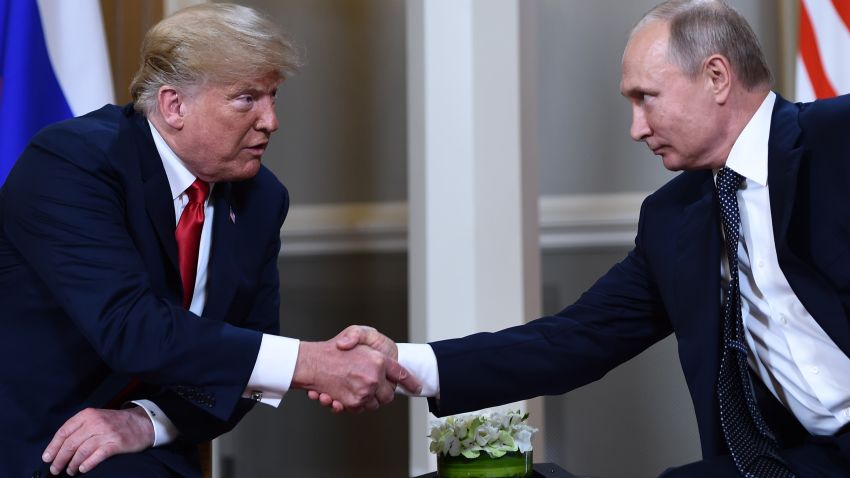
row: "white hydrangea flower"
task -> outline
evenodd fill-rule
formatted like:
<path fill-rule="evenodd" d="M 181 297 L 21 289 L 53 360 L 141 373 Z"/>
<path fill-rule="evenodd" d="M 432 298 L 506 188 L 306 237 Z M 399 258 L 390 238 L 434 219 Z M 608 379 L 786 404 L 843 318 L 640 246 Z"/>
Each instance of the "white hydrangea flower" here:
<path fill-rule="evenodd" d="M 475 436 L 475 441 L 479 446 L 483 447 L 490 443 L 491 443 L 498 439 L 499 435 L 499 429 L 493 425 L 487 424 L 483 424 L 476 429 Z"/>
<path fill-rule="evenodd" d="M 471 414 L 451 416 L 443 419 L 431 420 L 430 424 L 431 428 L 429 435 L 431 442 L 429 448 L 432 453 L 453 456 L 463 455 L 468 458 L 477 458 L 482 451 L 494 458 L 503 456 L 509 452 L 526 452 L 532 450 L 531 438 L 537 430 L 524 423 L 528 416 L 516 411 L 506 413 L 494 412 L 488 414 L 483 412 Z"/>
<path fill-rule="evenodd" d="M 530 429 L 530 427 L 526 427 L 528 428 L 521 429 L 516 432 L 515 441 L 518 447 L 519 451 L 524 453 L 528 451 L 532 450 L 532 446 L 531 442 L 532 434 L 534 429 Z"/>

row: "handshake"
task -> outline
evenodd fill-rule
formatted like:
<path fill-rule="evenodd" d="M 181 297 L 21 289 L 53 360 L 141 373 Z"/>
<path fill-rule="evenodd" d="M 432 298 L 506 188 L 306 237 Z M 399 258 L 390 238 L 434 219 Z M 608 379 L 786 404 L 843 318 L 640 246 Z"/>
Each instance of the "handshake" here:
<path fill-rule="evenodd" d="M 420 394 L 421 383 L 397 362 L 398 350 L 394 342 L 373 328 L 355 325 L 347 328 L 330 340 L 322 342 L 301 342 L 290 388 L 300 388 L 308 391 L 308 396 L 335 412 L 373 410 L 392 401 L 398 384 L 410 394 Z M 50 472 L 55 475 L 65 471 L 69 476 L 90 471 L 104 460 L 114 455 L 140 452 L 154 445 L 156 437 L 152 420 L 140 406 L 118 410 L 88 408 L 76 414 L 62 425 L 44 451 L 41 459 L 50 464 Z"/>
<path fill-rule="evenodd" d="M 398 363 L 398 349 L 394 342 L 373 328 L 355 325 L 347 328 L 330 340 L 323 342 L 301 342 L 291 387 L 305 389 L 311 399 L 316 400 L 336 413 L 345 411 L 358 412 L 365 410 L 375 410 L 393 400 L 397 384 L 411 395 L 420 394 L 421 386 L 419 380 Z"/>

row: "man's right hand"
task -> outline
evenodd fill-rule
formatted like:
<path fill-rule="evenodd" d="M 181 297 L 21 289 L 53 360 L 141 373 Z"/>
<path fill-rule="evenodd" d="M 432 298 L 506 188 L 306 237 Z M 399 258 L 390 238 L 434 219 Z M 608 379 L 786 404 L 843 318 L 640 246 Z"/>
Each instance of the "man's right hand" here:
<path fill-rule="evenodd" d="M 301 342 L 292 385 L 308 390 L 312 398 L 327 397 L 322 402 L 337 412 L 345 410 L 352 411 L 373 410 L 393 400 L 397 383 L 412 391 L 422 388 L 418 380 L 396 362 L 397 352 L 395 343 L 370 328 L 364 327 L 360 330 L 352 326 L 333 339 L 325 342 Z"/>
<path fill-rule="evenodd" d="M 106 459 L 117 454 L 140 452 L 152 446 L 155 438 L 153 426 L 149 417 L 141 407 L 134 406 L 130 408 L 119 410 L 88 408 L 77 413 L 62 425 L 44 451 L 42 458 L 44 462 L 51 463 L 50 470 L 52 475 L 57 475 L 64 471 L 69 476 L 90 471 Z"/>
<path fill-rule="evenodd" d="M 358 325 L 352 325 L 342 331 L 333 339 L 338 349 L 346 351 L 363 346 L 371 348 L 393 359 L 394 361 L 398 359 L 398 349 L 395 342 L 371 327 Z M 308 393 L 309 398 L 319 401 L 321 405 L 331 408 L 334 413 L 339 413 L 343 411 L 352 411 L 344 403 L 331 393 L 310 389 Z M 408 373 L 409 378 L 396 382 L 410 393 L 414 395 L 419 394 L 422 386 L 418 379 Z"/>

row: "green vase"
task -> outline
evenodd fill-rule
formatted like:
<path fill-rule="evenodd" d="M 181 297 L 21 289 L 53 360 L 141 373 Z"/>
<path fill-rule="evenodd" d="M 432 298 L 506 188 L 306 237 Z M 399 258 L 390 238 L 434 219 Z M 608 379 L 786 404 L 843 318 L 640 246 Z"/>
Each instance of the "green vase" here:
<path fill-rule="evenodd" d="M 440 455 L 437 456 L 438 470 L 438 477 L 443 478 L 524 478 L 532 476 L 532 451 L 524 452 L 509 452 L 500 458 L 492 458 L 484 452 L 477 458 L 470 459 L 460 455 L 456 457 Z"/>

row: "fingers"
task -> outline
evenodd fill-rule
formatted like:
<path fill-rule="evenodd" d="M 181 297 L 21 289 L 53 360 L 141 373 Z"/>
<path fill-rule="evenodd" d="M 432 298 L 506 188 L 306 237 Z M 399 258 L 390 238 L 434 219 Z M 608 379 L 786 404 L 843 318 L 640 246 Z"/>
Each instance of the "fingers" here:
<path fill-rule="evenodd" d="M 78 469 L 80 473 L 86 473 L 94 468 L 106 459 L 119 453 L 118 445 L 114 443 L 105 443 L 100 446 L 86 459 L 79 465 Z M 75 459 L 69 464 L 69 470 L 75 470 L 75 465 L 74 460 L 78 459 L 75 455 Z"/>
<path fill-rule="evenodd" d="M 64 471 L 71 477 L 78 472 L 86 473 L 108 458 L 116 454 L 138 452 L 153 445 L 153 426 L 143 409 L 135 407 L 123 410 L 108 410 L 86 409 L 78 413 L 66 422 L 57 432 L 43 454 L 43 461 L 51 462 L 50 471 L 55 475 Z"/>
<path fill-rule="evenodd" d="M 385 405 L 390 403 L 394 399 L 395 393 L 395 384 L 391 382 L 383 382 L 377 389 L 375 394 L 375 398 L 380 405 Z"/>
<path fill-rule="evenodd" d="M 380 405 L 379 401 L 373 396 L 367 399 L 363 409 L 370 411 L 375 411 L 379 409 L 381 404 Z"/>
<path fill-rule="evenodd" d="M 335 404 L 339 407 L 344 408 L 340 402 L 334 400 L 330 395 L 312 390 L 308 391 L 308 397 L 312 400 L 320 401 L 318 402 L 324 407 L 331 407 Z"/>
<path fill-rule="evenodd" d="M 67 466 L 66 473 L 72 477 L 76 472 L 85 473 L 95 467 L 107 458 L 116 454 L 119 452 L 118 445 L 107 437 L 102 435 L 97 435 L 89 438 L 79 447 Z"/>
<path fill-rule="evenodd" d="M 408 372 L 406 368 L 403 367 L 394 360 L 388 359 L 389 361 L 387 368 L 387 379 L 392 382 L 402 386 L 406 391 L 412 395 L 419 395 L 422 389 L 422 385 L 418 378 Z"/>
<path fill-rule="evenodd" d="M 52 474 L 57 475 L 63 470 L 73 455 L 79 445 L 82 438 L 75 433 L 82 425 L 84 421 L 83 417 L 87 410 L 83 410 L 66 421 L 57 431 L 43 453 L 42 460 L 46 463 L 52 463 L 50 469 Z"/>
<path fill-rule="evenodd" d="M 308 393 L 308 397 L 312 400 L 320 401 L 318 402 L 324 407 L 331 408 L 331 413 L 338 414 L 346 411 L 344 405 L 339 401 L 335 400 L 329 395 L 324 393 L 320 393 L 316 391 L 310 390 Z"/>
<path fill-rule="evenodd" d="M 320 344 L 312 344 L 324 351 L 315 355 L 318 366 L 314 375 L 313 383 L 306 387 L 300 384 L 301 388 L 307 388 L 308 398 L 319 402 L 324 407 L 329 407 L 334 413 L 376 410 L 381 406 L 393 402 L 397 385 L 401 385 L 411 394 L 421 393 L 421 385 L 418 379 L 411 374 L 390 355 L 372 346 L 377 344 L 389 350 L 395 348 L 395 344 L 371 327 L 351 326 L 344 330 L 334 339 L 324 344 L 331 346 L 330 350 Z M 356 341 L 356 345 L 349 350 L 341 350 L 339 341 L 345 338 Z M 373 341 L 368 345 L 363 345 L 361 341 Z M 343 341 L 344 346 L 350 345 Z"/>
<path fill-rule="evenodd" d="M 358 345 L 369 345 L 375 338 L 375 334 L 379 335 L 376 329 L 367 326 L 353 325 L 343 330 L 336 338 L 336 346 L 341 350 L 349 350 Z"/>

